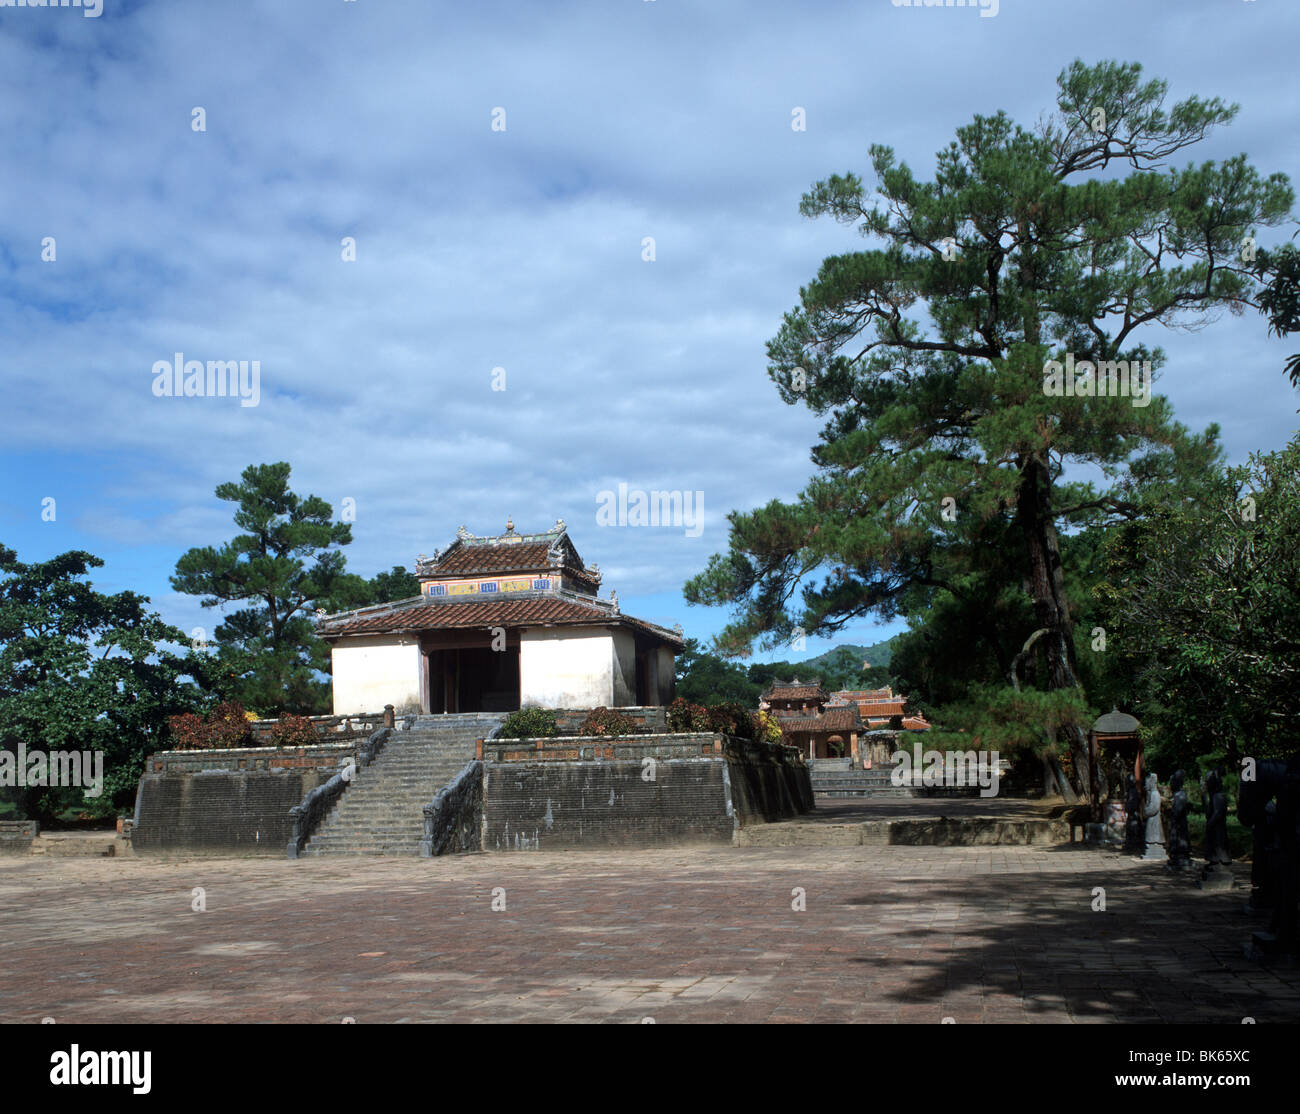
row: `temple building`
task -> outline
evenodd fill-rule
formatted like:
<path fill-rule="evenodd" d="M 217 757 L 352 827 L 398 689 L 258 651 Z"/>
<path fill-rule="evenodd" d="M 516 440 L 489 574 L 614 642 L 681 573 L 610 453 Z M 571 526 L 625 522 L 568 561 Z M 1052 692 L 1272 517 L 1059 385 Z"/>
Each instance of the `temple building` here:
<path fill-rule="evenodd" d="M 868 748 L 864 737 L 869 733 L 874 741 L 883 730 L 926 731 L 931 727 L 923 717 L 905 714 L 905 699 L 893 693 L 891 687 L 875 690 L 841 690 L 828 694 L 817 681 L 802 682 L 797 679 L 790 682 L 774 682 L 760 697 L 760 708 L 771 711 L 777 718 L 787 744 L 795 746 L 808 758 L 850 757 L 855 761 L 869 757 L 881 761 L 880 746 Z"/>
<path fill-rule="evenodd" d="M 682 633 L 621 613 L 616 594 L 598 598 L 601 576 L 597 567 L 584 565 L 561 519 L 547 533 L 518 534 L 510 521 L 503 535 L 477 537 L 461 527 L 452 545 L 417 564 L 420 596 L 318 618 L 317 634 L 331 644 L 334 714 L 381 712 L 385 705 L 426 714 L 511 711 L 527 705 L 569 709 L 667 705 L 674 699 L 675 655 L 682 650 Z"/>
<path fill-rule="evenodd" d="M 905 714 L 905 697 L 893 694 L 891 686 L 874 690 L 840 690 L 830 694 L 826 707 L 856 706 L 869 731 L 894 726 L 900 729 L 910 731 L 929 731 L 930 725 L 923 716 Z"/>
<path fill-rule="evenodd" d="M 866 728 L 854 704 L 830 705 L 828 695 L 818 682 L 800 682 L 797 678 L 790 682 L 775 682 L 761 694 L 760 709 L 771 711 L 776 717 L 787 744 L 798 747 L 807 758 L 851 757 L 856 761 L 859 757 L 859 737 Z"/>

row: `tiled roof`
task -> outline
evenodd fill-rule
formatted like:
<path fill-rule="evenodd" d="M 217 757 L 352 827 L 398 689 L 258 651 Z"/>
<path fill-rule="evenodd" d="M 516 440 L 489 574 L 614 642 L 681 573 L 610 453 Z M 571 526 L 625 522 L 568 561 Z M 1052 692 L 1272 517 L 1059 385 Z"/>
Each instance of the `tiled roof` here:
<path fill-rule="evenodd" d="M 423 581 L 481 575 L 492 576 L 504 573 L 562 573 L 586 586 L 598 587 L 602 579 L 598 568 L 585 565 L 561 520 L 549 531 L 539 534 L 517 534 L 510 530 L 502 535 L 479 537 L 462 529 L 449 547 L 431 559 L 421 558 L 417 565 L 417 574 Z"/>
<path fill-rule="evenodd" d="M 454 546 L 434 564 L 431 575 L 456 575 L 510 571 L 528 571 L 547 568 L 549 545 L 545 543 L 508 543 L 497 545 Z"/>
<path fill-rule="evenodd" d="M 832 694 L 833 697 L 856 702 L 888 700 L 897 699 L 892 692 L 892 687 L 886 686 L 885 688 L 872 690 L 839 690 Z"/>
<path fill-rule="evenodd" d="M 864 717 L 871 720 L 886 719 L 896 715 L 903 715 L 905 702 L 902 698 L 889 701 L 866 702 L 856 705 Z"/>
<path fill-rule="evenodd" d="M 902 725 L 905 730 L 929 730 L 931 725 L 922 717 L 913 717 L 905 717 L 902 721 Z"/>
<path fill-rule="evenodd" d="M 828 706 L 820 716 L 807 716 L 795 714 L 775 712 L 778 722 L 784 731 L 835 732 L 860 732 L 864 727 L 854 706 Z"/>
<path fill-rule="evenodd" d="M 773 682 L 769 689 L 762 694 L 762 699 L 769 701 L 776 700 L 797 700 L 818 698 L 823 700 L 828 696 L 818 683 Z"/>
<path fill-rule="evenodd" d="M 589 603 L 565 596 L 539 596 L 526 598 L 508 598 L 486 601 L 428 602 L 419 597 L 392 605 L 382 605 L 321 619 L 316 632 L 325 639 L 357 635 L 409 632 L 425 630 L 558 625 L 622 625 L 645 631 L 677 646 L 682 646 L 682 638 L 675 632 L 635 618 L 593 601 Z"/>

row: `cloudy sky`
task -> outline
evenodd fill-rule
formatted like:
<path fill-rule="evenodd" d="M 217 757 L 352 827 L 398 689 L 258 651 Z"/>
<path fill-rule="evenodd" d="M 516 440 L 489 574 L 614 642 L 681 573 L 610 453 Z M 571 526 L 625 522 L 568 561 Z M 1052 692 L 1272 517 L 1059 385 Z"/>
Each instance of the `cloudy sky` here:
<path fill-rule="evenodd" d="M 251 463 L 290 461 L 293 489 L 357 508 L 348 567 L 366 576 L 447 544 L 462 523 L 473 533 L 547 529 L 559 516 L 629 612 L 709 638 L 725 616 L 685 605 L 680 585 L 726 545 L 726 512 L 793 496 L 808 478 L 818 419 L 781 403 L 766 375 L 764 345 L 824 257 L 862 243 L 854 230 L 798 216 L 799 196 L 818 179 L 852 169 L 870 181 L 868 145 L 886 142 L 927 179 L 937 151 L 974 115 L 1003 109 L 1028 126 L 1052 106 L 1056 74 L 1073 59 L 1136 61 L 1170 83 L 1170 102 L 1197 93 L 1241 104 L 1238 120 L 1188 153 L 1181 163 L 1246 153 L 1259 169 L 1300 179 L 1296 135 L 1300 9 L 1290 0 L 1001 1 L 994 17 L 966 8 L 899 9 L 888 0 L 791 4 L 756 0 L 607 0 L 453 4 L 388 0 L 275 0 L 221 4 L 103 0 L 103 12 L 0 6 L 0 366 L 5 414 L 0 446 L 0 538 L 28 562 L 80 547 L 106 559 L 97 586 L 140 591 L 183 630 L 214 619 L 167 584 L 179 553 L 232 535 L 231 510 L 212 491 Z M 1193 429 L 1219 421 L 1232 460 L 1288 440 L 1300 401 L 1280 372 L 1288 348 L 1250 313 L 1194 333 L 1149 332 L 1170 356 L 1158 388 Z M 597 493 L 618 486 L 703 493 L 703 529 L 599 527 Z M 183 359 L 260 361 L 260 399 L 154 397 L 153 364 Z M 840 638 L 871 643 L 895 630 L 863 624 Z"/>

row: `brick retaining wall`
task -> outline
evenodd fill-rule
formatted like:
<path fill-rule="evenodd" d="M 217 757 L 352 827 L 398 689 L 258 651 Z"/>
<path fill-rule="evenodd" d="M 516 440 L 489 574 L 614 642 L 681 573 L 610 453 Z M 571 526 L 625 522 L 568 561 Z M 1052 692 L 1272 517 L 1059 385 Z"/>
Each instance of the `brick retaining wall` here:
<path fill-rule="evenodd" d="M 605 739 L 571 737 L 491 741 L 480 747 L 484 762 L 483 851 L 502 851 L 617 846 L 666 846 L 696 843 L 730 843 L 738 826 L 795 816 L 813 807 L 807 766 L 792 748 L 734 739 L 720 734 L 701 734 L 632 736 Z"/>
<path fill-rule="evenodd" d="M 305 747 L 161 752 L 148 757 L 139 787 L 131 842 L 136 853 L 171 851 L 282 855 L 294 829 L 289 809 L 299 804 L 310 790 L 330 779 L 346 759 L 355 759 L 362 739 Z"/>
<path fill-rule="evenodd" d="M 14 820 L 12 821 L 0 821 L 0 854 L 27 854 L 30 850 L 32 842 L 39 835 L 39 823 L 33 820 Z"/>

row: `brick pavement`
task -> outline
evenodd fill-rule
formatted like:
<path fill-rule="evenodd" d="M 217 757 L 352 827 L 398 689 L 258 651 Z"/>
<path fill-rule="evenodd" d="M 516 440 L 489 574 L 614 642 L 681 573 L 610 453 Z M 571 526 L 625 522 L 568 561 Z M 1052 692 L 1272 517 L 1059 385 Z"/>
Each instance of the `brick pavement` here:
<path fill-rule="evenodd" d="M 1300 970 L 1247 962 L 1241 946 L 1259 922 L 1242 913 L 1245 891 L 1202 894 L 1154 867 L 1096 848 L 898 847 L 722 848 L 455 856 L 441 859 L 200 860 L 0 858 L 1 1020 L 77 1022 L 417 1022 L 775 1022 L 978 1022 L 1293 1021 L 1300 1017 Z M 1092 912 L 1093 887 L 1106 887 L 1107 911 Z M 206 890 L 207 912 L 192 911 L 192 887 Z M 791 909 L 796 886 L 806 891 L 806 912 Z M 505 890 L 505 910 L 491 909 L 497 886 Z"/>

